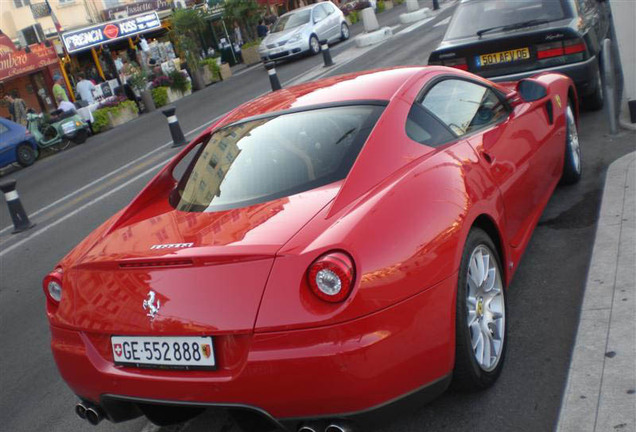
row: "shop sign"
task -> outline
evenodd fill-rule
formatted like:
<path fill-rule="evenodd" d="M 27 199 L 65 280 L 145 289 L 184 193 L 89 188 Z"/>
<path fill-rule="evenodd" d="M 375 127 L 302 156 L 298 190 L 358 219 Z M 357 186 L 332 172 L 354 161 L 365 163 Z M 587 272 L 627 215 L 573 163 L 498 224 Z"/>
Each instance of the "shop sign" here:
<path fill-rule="evenodd" d="M 121 5 L 106 9 L 102 11 L 102 16 L 104 20 L 113 20 L 122 15 L 129 16 L 150 11 L 164 11 L 169 10 L 176 6 L 172 0 L 142 0 L 129 4 Z M 196 4 L 196 0 L 186 0 L 182 2 L 186 7 L 190 7 Z"/>
<path fill-rule="evenodd" d="M 127 16 L 130 16 L 151 11 L 162 11 L 171 9 L 173 3 L 166 0 L 146 0 L 133 3 L 105 9 L 102 13 L 103 19 L 107 20 L 111 20 L 115 19 L 123 13 Z"/>
<path fill-rule="evenodd" d="M 30 52 L 28 53 L 23 50 L 17 50 L 12 42 L 5 34 L 0 37 L 0 81 L 7 80 L 25 74 L 36 71 L 43 68 L 57 63 L 58 58 L 53 47 L 48 47 L 43 44 L 34 44 L 29 46 Z"/>
<path fill-rule="evenodd" d="M 81 51 L 95 46 L 125 38 L 161 27 L 161 22 L 155 10 L 147 13 L 108 22 L 77 30 L 65 32 L 62 35 L 63 42 L 68 52 L 71 53 Z"/>

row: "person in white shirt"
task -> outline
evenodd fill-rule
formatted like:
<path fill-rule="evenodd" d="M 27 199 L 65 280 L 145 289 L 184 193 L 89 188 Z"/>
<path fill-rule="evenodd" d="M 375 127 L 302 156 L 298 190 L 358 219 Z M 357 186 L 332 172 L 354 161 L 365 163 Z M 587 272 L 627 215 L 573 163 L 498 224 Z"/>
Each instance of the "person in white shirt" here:
<path fill-rule="evenodd" d="M 74 103 L 67 101 L 63 101 L 58 104 L 58 108 L 66 112 L 71 111 L 75 111 L 75 107 Z"/>
<path fill-rule="evenodd" d="M 95 86 L 92 82 L 86 79 L 84 74 L 79 74 L 78 76 L 79 80 L 76 86 L 77 93 L 79 94 L 82 100 L 90 104 L 94 102 L 94 98 L 92 92 Z"/>

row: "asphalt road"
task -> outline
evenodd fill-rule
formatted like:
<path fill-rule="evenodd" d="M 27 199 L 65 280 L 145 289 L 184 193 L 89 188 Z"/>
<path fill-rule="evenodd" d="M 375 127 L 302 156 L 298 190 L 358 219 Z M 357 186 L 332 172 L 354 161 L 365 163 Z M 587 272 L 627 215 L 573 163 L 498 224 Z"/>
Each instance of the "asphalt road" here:
<path fill-rule="evenodd" d="M 0 209 L 0 345 L 0 431 L 79 431 L 93 428 L 75 417 L 73 409 L 76 398 L 59 377 L 49 350 L 49 334 L 45 316 L 41 280 L 62 256 L 104 220 L 129 202 L 166 160 L 177 152 L 167 146 L 170 139 L 165 119 L 158 111 L 106 133 L 91 138 L 86 144 L 37 162 L 33 167 L 11 173 L 10 177 L 17 179 L 22 201 L 38 226 L 29 232 L 13 236 L 9 234 L 10 221 L 5 208 Z M 603 113 L 581 113 L 581 131 L 584 177 L 578 185 L 557 190 L 545 211 L 511 287 L 509 298 L 509 352 L 501 378 L 491 390 L 476 394 L 447 393 L 436 401 L 406 416 L 393 419 L 375 430 L 384 432 L 433 431 L 550 431 L 555 426 L 566 377 L 593 240 L 605 170 L 613 160 L 634 149 L 634 140 L 611 139 L 603 134 L 607 129 Z M 331 48 L 338 67 L 326 71 L 320 67 L 322 61 L 319 56 L 279 65 L 277 69 L 283 83 L 320 76 L 401 64 L 423 64 L 442 36 L 452 9 L 448 9 L 422 27 L 395 27 L 393 39 L 358 56 L 351 40 Z M 177 102 L 178 115 L 184 131 L 195 131 L 238 104 L 270 90 L 266 74 L 260 65 Z M 160 429 L 141 419 L 116 425 L 104 421 L 97 427 L 101 431 L 138 431 L 234 432 L 240 429 L 226 416 L 209 412 L 183 425 Z M 402 8 L 379 15 L 381 25 L 396 26 Z M 354 35 L 362 30 L 358 24 L 353 30 Z"/>

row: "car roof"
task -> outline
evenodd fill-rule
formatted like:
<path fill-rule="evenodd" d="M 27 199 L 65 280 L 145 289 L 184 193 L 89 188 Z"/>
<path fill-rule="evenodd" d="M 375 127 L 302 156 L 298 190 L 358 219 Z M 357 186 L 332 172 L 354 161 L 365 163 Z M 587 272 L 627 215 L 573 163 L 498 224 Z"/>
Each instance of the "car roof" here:
<path fill-rule="evenodd" d="M 281 111 L 317 105 L 345 103 L 353 101 L 389 101 L 409 79 L 426 69 L 427 67 L 417 66 L 419 67 L 402 67 L 361 72 L 341 75 L 282 89 L 276 92 L 272 92 L 242 105 L 231 112 L 227 118 L 223 120 L 223 125 L 250 117 Z"/>

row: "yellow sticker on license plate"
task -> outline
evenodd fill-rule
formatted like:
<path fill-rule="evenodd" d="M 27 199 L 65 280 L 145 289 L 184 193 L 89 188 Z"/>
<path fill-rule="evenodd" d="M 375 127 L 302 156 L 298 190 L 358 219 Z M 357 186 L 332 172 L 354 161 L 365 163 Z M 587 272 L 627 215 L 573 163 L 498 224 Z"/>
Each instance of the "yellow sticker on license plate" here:
<path fill-rule="evenodd" d="M 528 48 L 522 48 L 518 49 L 494 53 L 484 54 L 477 57 L 477 66 L 480 67 L 512 62 L 529 59 L 530 57 L 530 53 Z"/>

